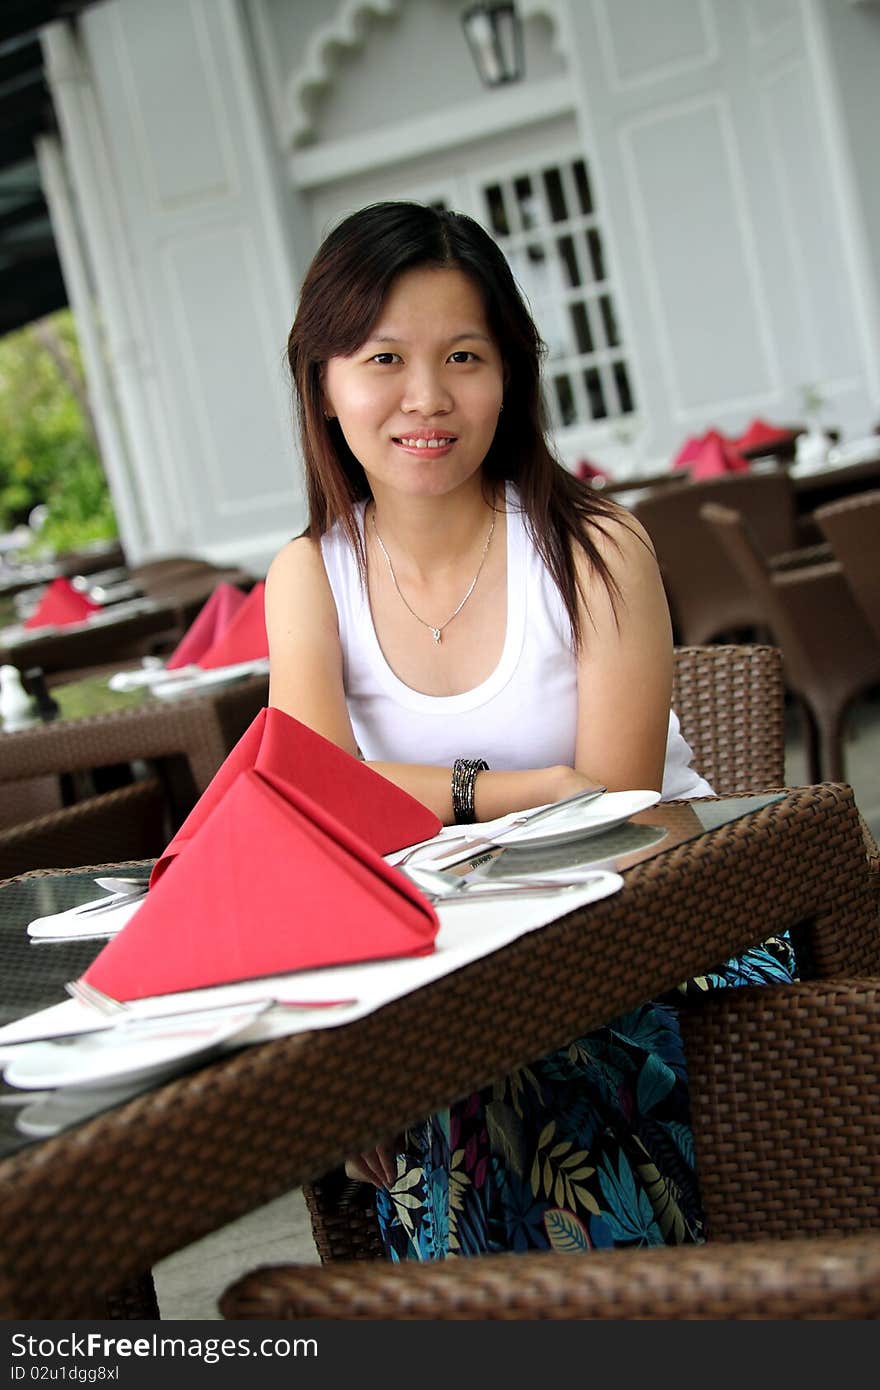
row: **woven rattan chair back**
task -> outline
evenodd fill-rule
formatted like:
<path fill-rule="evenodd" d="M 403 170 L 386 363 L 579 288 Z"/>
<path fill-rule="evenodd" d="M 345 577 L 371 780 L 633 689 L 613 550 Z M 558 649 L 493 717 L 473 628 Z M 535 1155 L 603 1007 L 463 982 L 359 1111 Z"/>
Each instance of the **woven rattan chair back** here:
<path fill-rule="evenodd" d="M 563 1255 L 553 1252 L 480 1257 L 437 1264 L 336 1263 L 326 1268 L 284 1266 L 254 1270 L 226 1291 L 219 1306 L 231 1318 L 461 1319 L 757 1318 L 880 1317 L 880 980 L 849 980 L 721 991 L 682 1011 L 696 1152 L 710 1241 L 705 1247 Z"/>
<path fill-rule="evenodd" d="M 880 641 L 880 523 L 880 491 L 874 490 L 817 508 L 814 517 L 840 564 L 852 592 Z"/>
<path fill-rule="evenodd" d="M 820 563 L 772 573 L 747 521 L 739 511 L 709 503 L 700 510 L 707 531 L 739 571 L 741 581 L 761 607 L 764 620 L 782 651 L 786 685 L 797 695 L 808 718 L 808 761 L 810 781 L 844 781 L 843 722 L 848 708 L 859 696 L 880 685 L 880 642 L 855 601 L 838 562 Z"/>
<path fill-rule="evenodd" d="M 726 553 L 719 548 L 700 520 L 700 507 L 711 500 L 741 511 L 753 523 L 762 553 L 768 556 L 791 551 L 796 545 L 795 511 L 790 482 L 783 471 L 766 474 L 738 474 L 727 477 L 658 488 L 635 499 L 631 509 L 646 528 L 654 544 L 670 604 L 677 641 L 689 645 L 704 644 L 716 638 L 763 628 L 762 610 L 751 591 L 745 587 Z"/>
<path fill-rule="evenodd" d="M 674 655 L 673 704 L 680 721 L 682 733 L 694 753 L 693 765 L 720 796 L 783 786 L 785 756 L 784 693 L 781 652 L 776 648 L 762 645 L 727 645 L 677 648 Z"/>

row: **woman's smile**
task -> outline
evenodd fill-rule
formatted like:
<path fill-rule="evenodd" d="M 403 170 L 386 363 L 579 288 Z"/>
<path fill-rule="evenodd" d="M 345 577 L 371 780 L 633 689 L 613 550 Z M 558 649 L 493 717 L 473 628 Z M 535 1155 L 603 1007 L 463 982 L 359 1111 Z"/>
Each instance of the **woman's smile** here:
<path fill-rule="evenodd" d="M 393 444 L 408 452 L 425 453 L 437 457 L 449 453 L 456 440 L 455 435 L 434 430 L 408 432 L 405 436 L 393 437 Z"/>

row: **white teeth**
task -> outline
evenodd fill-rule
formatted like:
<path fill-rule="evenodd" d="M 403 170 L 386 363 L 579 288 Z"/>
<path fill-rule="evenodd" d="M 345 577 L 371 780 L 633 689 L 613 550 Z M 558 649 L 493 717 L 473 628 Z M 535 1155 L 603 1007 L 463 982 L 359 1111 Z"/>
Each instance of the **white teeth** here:
<path fill-rule="evenodd" d="M 421 438 L 403 438 L 399 441 L 406 447 L 425 448 L 435 448 L 443 447 L 452 442 L 451 436 L 438 439 L 427 439 Z"/>

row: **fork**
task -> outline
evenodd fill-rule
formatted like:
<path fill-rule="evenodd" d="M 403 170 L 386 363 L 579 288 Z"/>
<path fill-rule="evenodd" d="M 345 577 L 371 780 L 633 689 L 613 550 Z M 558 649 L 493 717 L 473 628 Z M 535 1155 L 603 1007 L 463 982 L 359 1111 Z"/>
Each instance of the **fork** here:
<path fill-rule="evenodd" d="M 99 990 L 81 979 L 65 983 L 65 989 L 72 998 L 107 1016 L 117 1016 L 128 1012 L 127 1006 Z"/>

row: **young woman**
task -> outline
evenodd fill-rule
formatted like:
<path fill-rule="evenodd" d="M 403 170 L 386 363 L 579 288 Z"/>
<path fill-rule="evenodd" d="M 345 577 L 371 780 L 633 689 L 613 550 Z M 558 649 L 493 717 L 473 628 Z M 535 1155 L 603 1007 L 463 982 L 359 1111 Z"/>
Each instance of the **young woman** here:
<path fill-rule="evenodd" d="M 708 794 L 670 711 L 672 642 L 666 602 L 650 540 L 635 519 L 576 480 L 555 460 L 546 440 L 541 401 L 539 336 L 499 247 L 471 218 L 412 204 L 387 202 L 356 212 L 329 235 L 307 272 L 287 351 L 297 394 L 310 508 L 309 528 L 272 561 L 266 591 L 271 661 L 270 701 L 374 766 L 449 822 L 490 819 L 598 784 L 614 789 L 656 788 L 667 798 Z M 414 1132 L 350 1159 L 349 1172 L 378 1186 L 380 1219 L 390 1255 L 426 1258 L 504 1248 L 674 1242 L 701 1239 L 699 1202 L 691 1164 L 685 1073 L 675 1013 L 663 1004 L 644 1008 L 428 1120 Z M 773 945 L 725 968 L 716 983 L 789 977 L 785 947 Z"/>

